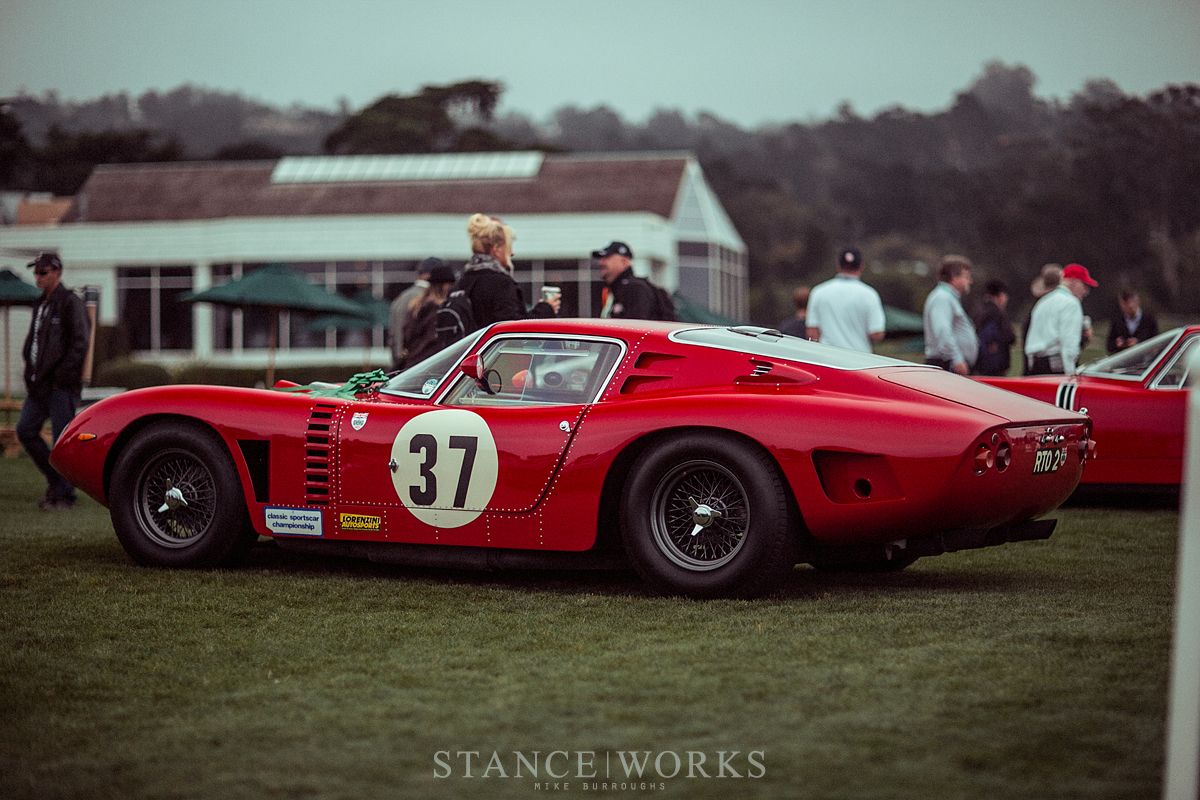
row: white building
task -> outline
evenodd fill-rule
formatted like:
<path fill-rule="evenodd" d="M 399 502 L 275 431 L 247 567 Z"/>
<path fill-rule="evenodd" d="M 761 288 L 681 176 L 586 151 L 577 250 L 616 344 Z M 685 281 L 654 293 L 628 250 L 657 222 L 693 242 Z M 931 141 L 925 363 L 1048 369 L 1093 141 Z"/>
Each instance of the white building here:
<path fill-rule="evenodd" d="M 194 359 L 225 364 L 261 364 L 268 339 L 267 314 L 179 302 L 179 294 L 216 285 L 267 264 L 286 263 L 326 288 L 349 296 L 364 288 L 389 301 L 414 280 L 416 263 L 432 254 L 457 267 L 469 257 L 466 218 L 476 211 L 501 216 L 516 232 L 515 276 L 530 299 L 543 283 L 563 287 L 564 312 L 584 317 L 599 315 L 601 286 L 589 253 L 613 240 L 626 241 L 634 251 L 634 271 L 715 312 L 736 319 L 747 318 L 747 249 L 706 181 L 695 158 L 684 152 L 578 156 L 509 151 L 505 153 L 386 156 L 287 157 L 277 161 L 106 165 L 96 168 L 58 223 L 0 225 L 0 264 L 23 274 L 28 255 L 44 250 L 59 252 L 66 266 L 63 280 L 70 286 L 96 285 L 101 288 L 100 325 L 122 325 L 138 358 L 172 363 Z M 360 362 L 365 344 L 378 364 L 388 363 L 383 329 L 365 332 L 311 331 L 305 318 L 284 313 L 279 330 L 280 364 Z M 11 322 L 17 351 L 28 326 L 28 311 L 14 310 Z"/>

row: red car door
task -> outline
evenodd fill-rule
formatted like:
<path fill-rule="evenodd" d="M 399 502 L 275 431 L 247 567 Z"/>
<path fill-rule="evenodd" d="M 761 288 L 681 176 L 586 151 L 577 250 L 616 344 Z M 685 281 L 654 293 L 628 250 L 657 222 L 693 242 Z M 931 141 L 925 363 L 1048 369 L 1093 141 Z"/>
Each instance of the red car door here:
<path fill-rule="evenodd" d="M 339 474 L 335 495 L 340 499 L 338 535 L 348 538 L 485 546 L 498 544 L 488 523 L 491 515 L 519 515 L 533 512 L 548 489 L 590 402 L 599 394 L 624 350 L 618 342 L 568 340 L 557 337 L 509 336 L 490 341 L 481 354 L 486 381 L 460 375 L 436 405 L 400 402 L 386 397 L 376 402 L 356 402 L 345 409 L 339 442 Z"/>
<path fill-rule="evenodd" d="M 1200 334 L 1186 335 L 1161 356 L 1145 377 L 1135 382 L 1082 375 L 1071 399 L 1076 408 L 1086 408 L 1093 420 L 1097 443 L 1096 460 L 1087 466 L 1084 483 L 1159 485 L 1177 485 L 1181 482 L 1188 391 L 1186 387 L 1190 357 L 1200 343 Z"/>
<path fill-rule="evenodd" d="M 1080 377 L 1075 395 L 1076 408 L 1085 409 L 1093 421 L 1097 444 L 1095 460 L 1088 463 L 1084 478 L 1085 483 L 1122 484 L 1178 484 L 1181 476 L 1182 443 L 1187 391 L 1178 389 L 1147 389 L 1140 383 L 1125 383 Z"/>

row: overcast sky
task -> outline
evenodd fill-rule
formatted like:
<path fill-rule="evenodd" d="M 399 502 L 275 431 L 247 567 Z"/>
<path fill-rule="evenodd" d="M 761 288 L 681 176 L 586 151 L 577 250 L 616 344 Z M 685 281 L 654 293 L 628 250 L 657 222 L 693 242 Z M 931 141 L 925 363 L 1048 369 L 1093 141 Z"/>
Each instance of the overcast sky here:
<path fill-rule="evenodd" d="M 1200 0 L 590 0 L 508 0 L 504 2 L 377 0 L 0 0 L 0 95 L 55 90 L 65 99 L 88 99 L 112 92 L 171 89 L 183 83 L 233 91 L 277 105 L 300 104 L 331 108 L 343 97 L 356 109 L 387 93 L 412 93 L 422 85 L 474 78 L 499 79 L 507 86 L 500 112 L 518 110 L 541 120 L 557 107 L 609 105 L 631 121 L 643 121 L 656 107 L 676 108 L 690 114 L 705 110 L 743 125 L 828 117 L 843 100 L 866 116 L 893 104 L 926 111 L 944 108 L 992 59 L 1029 66 L 1038 77 L 1037 94 L 1065 99 L 1091 78 L 1110 78 L 1127 92 L 1140 94 L 1169 83 L 1200 82 Z"/>

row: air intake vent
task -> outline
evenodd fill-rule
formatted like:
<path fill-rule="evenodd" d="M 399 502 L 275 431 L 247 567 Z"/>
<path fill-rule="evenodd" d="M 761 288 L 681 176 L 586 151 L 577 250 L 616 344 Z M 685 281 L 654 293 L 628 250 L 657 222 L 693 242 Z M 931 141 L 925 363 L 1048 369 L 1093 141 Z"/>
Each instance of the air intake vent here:
<path fill-rule="evenodd" d="M 752 361 L 754 367 L 751 373 L 751 377 L 760 377 L 768 374 L 773 370 L 773 365 L 766 362 Z"/>
<path fill-rule="evenodd" d="M 336 451 L 334 447 L 336 436 L 334 416 L 336 405 L 318 402 L 314 407 L 309 420 L 306 434 L 304 475 L 305 497 L 307 505 L 328 505 L 330 501 L 330 476 L 336 468 Z"/>

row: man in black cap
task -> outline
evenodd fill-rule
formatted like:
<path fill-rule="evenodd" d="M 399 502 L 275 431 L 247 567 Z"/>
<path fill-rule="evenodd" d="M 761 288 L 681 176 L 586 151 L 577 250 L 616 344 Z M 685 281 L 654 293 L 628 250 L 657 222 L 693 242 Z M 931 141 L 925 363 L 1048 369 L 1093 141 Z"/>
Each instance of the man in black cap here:
<path fill-rule="evenodd" d="M 68 509 L 75 504 L 75 489 L 49 464 L 50 451 L 40 433 L 46 421 L 50 419 L 55 442 L 74 416 L 82 386 L 82 371 L 88 342 L 89 326 L 83 300 L 61 283 L 62 263 L 56 254 L 42 253 L 27 265 L 34 270 L 37 285 L 43 296 L 34 304 L 29 334 L 24 345 L 26 397 L 17 427 L 18 438 L 48 482 L 48 488 L 38 507 L 47 511 Z"/>
<path fill-rule="evenodd" d="M 625 242 L 613 241 L 607 247 L 592 252 L 592 257 L 598 261 L 600 275 L 606 284 L 603 306 L 600 317 L 605 318 L 628 319 L 659 319 L 658 304 L 655 290 L 647 281 L 634 275 L 632 269 L 633 252 Z"/>

